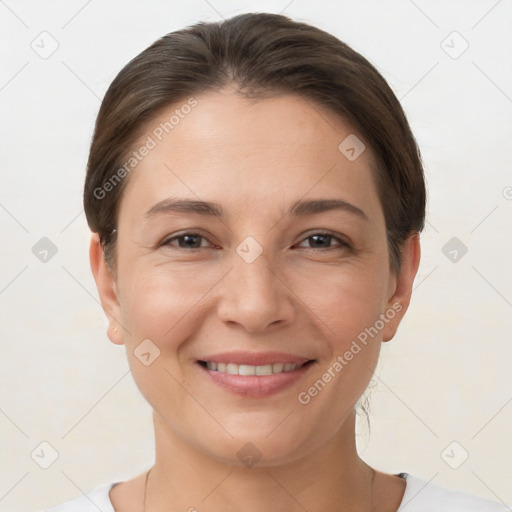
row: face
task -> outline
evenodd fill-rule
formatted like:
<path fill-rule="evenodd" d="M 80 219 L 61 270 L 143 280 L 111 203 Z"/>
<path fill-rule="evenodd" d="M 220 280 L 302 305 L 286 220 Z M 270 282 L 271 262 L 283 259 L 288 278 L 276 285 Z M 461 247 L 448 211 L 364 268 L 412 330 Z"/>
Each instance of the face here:
<path fill-rule="evenodd" d="M 135 382 L 154 410 L 156 429 L 220 460 L 240 465 L 243 454 L 236 454 L 246 443 L 252 443 L 263 457 L 261 464 L 274 465 L 292 461 L 315 450 L 342 431 L 343 424 L 370 381 L 378 359 L 381 342 L 392 338 L 408 303 L 403 290 L 410 290 L 411 279 L 404 284 L 390 270 L 384 217 L 374 179 L 374 157 L 368 145 L 356 160 L 350 160 L 337 148 L 354 130 L 323 107 L 288 94 L 255 102 L 226 90 L 197 96 L 197 105 L 159 142 L 153 129 L 166 121 L 178 106 L 172 106 L 151 122 L 141 141 L 151 136 L 157 143 L 131 173 L 119 209 L 116 277 L 98 270 L 102 264 L 98 259 L 95 274 L 104 307 L 120 324 L 117 335 L 111 334 L 112 342 L 125 344 Z"/>

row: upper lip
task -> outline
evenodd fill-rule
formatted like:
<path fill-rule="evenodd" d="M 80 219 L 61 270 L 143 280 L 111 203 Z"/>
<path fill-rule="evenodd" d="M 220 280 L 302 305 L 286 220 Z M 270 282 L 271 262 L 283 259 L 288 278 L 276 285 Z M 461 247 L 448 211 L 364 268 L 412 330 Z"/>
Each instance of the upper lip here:
<path fill-rule="evenodd" d="M 229 363 L 243 365 L 261 366 L 276 363 L 281 363 L 302 364 L 312 360 L 307 358 L 291 354 L 281 353 L 283 352 L 263 352 L 231 351 L 210 355 L 200 359 L 198 361 L 224 363 Z"/>

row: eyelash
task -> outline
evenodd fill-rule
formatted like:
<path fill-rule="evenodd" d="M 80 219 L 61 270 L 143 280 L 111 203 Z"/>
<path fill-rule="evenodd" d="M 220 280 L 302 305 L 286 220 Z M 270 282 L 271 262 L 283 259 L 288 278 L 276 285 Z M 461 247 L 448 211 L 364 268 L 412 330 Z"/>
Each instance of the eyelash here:
<path fill-rule="evenodd" d="M 328 237 L 339 242 L 339 246 L 323 248 L 322 247 L 318 248 L 311 247 L 305 249 L 314 250 L 319 249 L 328 250 L 332 250 L 353 247 L 348 242 L 330 232 L 322 231 L 314 232 L 302 239 L 301 243 L 302 242 L 311 238 L 318 235 Z M 179 235 L 176 235 L 161 242 L 160 246 L 166 246 L 171 247 L 178 250 L 184 250 L 190 252 L 194 252 L 208 247 L 187 248 L 172 246 L 169 242 L 183 238 L 187 236 L 199 237 L 207 240 L 207 237 L 200 233 L 194 232 L 186 232 Z"/>

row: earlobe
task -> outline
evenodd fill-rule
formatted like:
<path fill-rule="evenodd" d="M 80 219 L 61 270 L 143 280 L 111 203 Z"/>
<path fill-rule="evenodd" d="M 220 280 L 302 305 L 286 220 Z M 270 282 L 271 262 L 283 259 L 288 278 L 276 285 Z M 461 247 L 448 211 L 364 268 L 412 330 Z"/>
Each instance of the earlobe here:
<path fill-rule="evenodd" d="M 410 302 L 414 280 L 418 270 L 421 256 L 419 233 L 413 232 L 407 239 L 404 244 L 402 251 L 402 263 L 401 268 L 395 279 L 395 284 L 394 291 L 387 302 L 385 315 L 389 314 L 390 320 L 386 325 L 382 332 L 382 341 L 386 342 L 391 340 L 395 335 L 399 325 L 408 308 Z"/>
<path fill-rule="evenodd" d="M 123 335 L 123 331 L 119 328 L 122 315 L 117 293 L 117 287 L 116 282 L 105 261 L 103 248 L 100 241 L 98 233 L 93 233 L 90 244 L 89 255 L 91 270 L 95 280 L 99 295 L 101 304 L 109 322 L 109 327 L 106 332 L 109 338 L 113 343 L 121 345 L 124 343 Z"/>
<path fill-rule="evenodd" d="M 122 338 L 118 332 L 118 327 L 111 324 L 110 324 L 107 330 L 107 335 L 112 343 L 120 345 L 122 345 L 124 342 Z"/>

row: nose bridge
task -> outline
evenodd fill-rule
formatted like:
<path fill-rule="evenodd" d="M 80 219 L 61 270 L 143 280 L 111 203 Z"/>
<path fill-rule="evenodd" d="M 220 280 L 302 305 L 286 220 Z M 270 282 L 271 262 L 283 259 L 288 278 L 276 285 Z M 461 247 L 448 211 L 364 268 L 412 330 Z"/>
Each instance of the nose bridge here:
<path fill-rule="evenodd" d="M 234 322 L 241 324 L 248 330 L 253 331 L 261 330 L 274 323 L 291 319 L 293 308 L 286 287 L 277 276 L 278 272 L 275 268 L 269 251 L 264 250 L 262 245 L 253 237 L 247 237 L 236 247 L 232 257 L 232 269 L 227 275 L 222 289 L 218 313 L 222 320 Z"/>
<path fill-rule="evenodd" d="M 238 284 L 244 285 L 252 290 L 253 294 L 269 294 L 275 291 L 276 285 L 276 271 L 273 267 L 274 263 L 269 250 L 265 251 L 256 247 L 253 242 L 242 242 L 237 248 L 233 257 L 233 270 L 236 275 Z"/>

